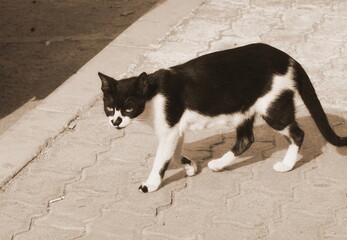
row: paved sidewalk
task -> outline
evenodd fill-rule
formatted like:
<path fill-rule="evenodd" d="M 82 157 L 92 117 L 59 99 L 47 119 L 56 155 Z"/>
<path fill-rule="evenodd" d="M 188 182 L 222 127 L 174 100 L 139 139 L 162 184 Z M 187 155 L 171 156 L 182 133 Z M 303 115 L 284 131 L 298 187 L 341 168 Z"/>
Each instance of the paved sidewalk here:
<path fill-rule="evenodd" d="M 0 193 L 0 240 L 47 239 L 114 239 L 118 240 L 141 239 L 155 240 L 176 239 L 208 240 L 213 239 L 347 239 L 347 148 L 336 148 L 325 142 L 299 100 L 298 105 L 299 123 L 307 134 L 301 152 L 302 158 L 294 170 L 287 173 L 276 173 L 271 166 L 283 157 L 288 145 L 284 138 L 259 121 L 255 129 L 255 144 L 243 155 L 241 160 L 226 170 L 218 173 L 213 172 L 206 167 L 209 160 L 220 156 L 228 150 L 235 140 L 235 133 L 230 129 L 214 129 L 188 133 L 184 150 L 185 155 L 199 162 L 200 173 L 193 177 L 186 177 L 181 165 L 174 163 L 170 164 L 163 185 L 157 192 L 145 194 L 138 192 L 137 187 L 148 176 L 156 149 L 157 141 L 151 129 L 145 125 L 134 124 L 120 131 L 109 126 L 103 112 L 101 97 L 92 106 L 86 110 L 42 150 L 40 154 L 4 187 Z M 347 40 L 347 4 L 344 0 L 324 1 L 293 0 L 289 1 L 251 0 L 235 1 L 208 0 L 178 22 L 167 34 L 159 44 L 151 46 L 136 64 L 131 65 L 125 75 L 134 75 L 144 71 L 150 72 L 179 63 L 212 51 L 239 46 L 254 42 L 265 42 L 286 51 L 301 63 L 310 75 L 323 105 L 336 132 L 347 137 L 347 86 L 346 82 Z"/>

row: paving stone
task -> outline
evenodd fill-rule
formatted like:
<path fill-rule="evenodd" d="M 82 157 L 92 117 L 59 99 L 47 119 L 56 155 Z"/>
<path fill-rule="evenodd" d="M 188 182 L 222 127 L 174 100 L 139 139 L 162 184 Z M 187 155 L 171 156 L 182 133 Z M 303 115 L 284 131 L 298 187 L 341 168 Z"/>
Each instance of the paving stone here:
<path fill-rule="evenodd" d="M 194 199 L 197 201 L 201 200 L 206 201 L 213 202 L 217 205 L 224 205 L 225 201 L 224 199 L 228 196 L 235 195 L 239 193 L 239 183 L 246 179 L 250 178 L 252 174 L 241 172 L 224 171 L 218 172 L 212 172 L 210 169 L 206 168 L 202 170 L 202 172 L 197 175 L 193 177 L 189 178 L 188 187 L 183 191 L 177 194 L 180 199 L 185 198 Z"/>
<path fill-rule="evenodd" d="M 347 97 L 345 93 L 347 89 L 346 85 L 341 83 L 341 77 L 332 77 L 326 76 L 330 80 L 328 81 L 322 82 L 317 88 L 318 93 L 319 91 L 319 96 L 321 100 L 324 104 L 327 107 L 344 110 L 346 109 Z M 328 93 L 333 91 L 335 95 L 336 93 L 336 98 L 332 98 Z M 332 87 L 332 86 L 335 86 L 334 91 Z"/>
<path fill-rule="evenodd" d="M 246 38 L 253 37 L 260 37 L 261 35 L 266 33 L 270 31 L 272 25 L 279 25 L 281 20 L 279 16 L 276 16 L 276 14 L 269 14 L 269 16 L 267 16 L 267 14 L 260 10 L 255 10 L 251 10 L 243 13 L 241 18 L 237 20 L 233 23 L 233 29 L 238 36 Z"/>
<path fill-rule="evenodd" d="M 347 153 L 346 147 L 341 148 L 337 148 L 329 144 L 324 147 L 323 153 L 317 160 L 317 167 L 318 165 L 317 174 L 320 176 L 336 181 L 347 183 L 346 169 L 347 165 L 346 157 Z"/>
<path fill-rule="evenodd" d="M 176 201 L 174 207 L 171 207 L 162 212 L 159 219 L 157 223 L 148 227 L 146 227 L 142 230 L 142 234 L 146 237 L 143 238 L 151 239 L 152 236 L 158 237 L 161 236 L 178 239 L 196 239 L 195 237 L 196 235 L 204 233 L 206 229 L 213 223 L 211 217 L 218 212 L 216 207 L 216 203 L 208 201 L 196 201 L 189 199 L 184 200 Z M 221 205 L 219 211 L 223 209 Z"/>
<path fill-rule="evenodd" d="M 91 167 L 86 168 L 82 173 L 80 178 L 66 187 L 67 192 L 74 191 L 80 191 L 87 190 L 96 192 L 104 192 L 111 193 L 115 195 L 119 191 L 118 189 L 124 184 L 131 181 L 131 179 L 129 171 L 136 169 L 138 165 L 125 164 L 121 162 L 117 162 L 108 160 L 100 160 L 98 159 L 97 163 Z"/>
<path fill-rule="evenodd" d="M 162 68 L 169 68 L 175 65 L 181 64 L 194 58 L 197 56 L 197 52 L 202 51 L 207 49 L 207 47 L 198 43 L 191 42 L 177 41 L 167 41 L 156 51 L 152 51 L 147 53 L 144 63 L 141 67 L 142 70 L 150 73 Z"/>
<path fill-rule="evenodd" d="M 283 240 L 288 239 L 319 239 L 321 235 L 321 227 L 332 222 L 332 219 L 327 217 L 322 217 L 312 216 L 306 215 L 302 213 L 293 211 L 286 211 L 280 220 L 276 221 L 271 225 L 270 230 L 269 236 L 266 237 L 266 239 Z"/>
<path fill-rule="evenodd" d="M 334 44 L 326 44 L 326 39 L 320 39 L 312 38 L 310 37 L 305 43 L 304 45 L 297 45 L 296 48 L 296 52 L 302 56 L 309 61 L 315 63 L 319 63 L 323 64 L 330 60 L 330 59 L 338 57 L 340 52 L 338 46 Z"/>
<path fill-rule="evenodd" d="M 344 42 L 343 39 L 347 38 L 347 31 L 345 25 L 345 21 L 339 17 L 333 16 L 334 17 L 328 16 L 326 16 L 324 22 L 318 25 L 318 30 L 311 35 L 310 37 L 320 39 L 322 39 L 326 41 L 328 40 L 333 43 L 336 41 L 341 42 L 339 41 Z M 347 6 L 345 6 L 344 10 L 347 10 Z"/>
<path fill-rule="evenodd" d="M 256 189 L 242 189 L 240 194 L 236 196 L 230 197 L 227 200 L 227 204 L 226 211 L 218 216 L 214 217 L 214 222 L 230 223 L 238 226 L 254 228 L 266 225 L 270 221 L 280 217 L 280 204 L 289 201 L 288 196 L 284 195 L 277 195 L 264 192 L 260 191 Z"/>
<path fill-rule="evenodd" d="M 313 9 L 300 7 L 298 8 L 292 8 L 288 9 L 283 13 L 282 18 L 283 27 L 290 30 L 294 28 L 295 29 L 302 29 L 306 32 L 312 28 L 314 27 L 314 25 L 324 20 L 324 16 L 325 12 L 321 9 L 311 10 Z"/>
<path fill-rule="evenodd" d="M 295 0 L 293 1 L 292 1 L 294 6 L 304 7 L 308 8 L 317 9 L 322 8 L 327 10 L 329 9 L 331 4 L 329 2 L 322 0 L 316 0 L 318 1 L 312 0 Z"/>
<path fill-rule="evenodd" d="M 341 78 L 346 77 L 347 74 L 345 70 L 346 65 L 346 61 L 347 57 L 343 57 L 339 56 L 341 57 L 335 59 L 331 59 L 331 63 L 335 70 L 331 69 L 323 71 L 324 77 L 329 77 L 329 79 L 333 77 L 341 79 Z M 336 84 L 336 80 L 332 80 L 334 81 L 334 84 Z"/>
<path fill-rule="evenodd" d="M 340 184 L 324 179 L 320 179 L 316 176 L 315 171 L 308 174 L 308 178 L 310 179 L 310 183 L 299 186 L 294 189 L 294 200 L 286 205 L 284 208 L 299 212 L 303 212 L 315 216 L 320 216 L 333 217 L 330 215 L 334 214 L 334 210 L 342 206 L 347 204 L 346 202 L 347 184 Z"/>
<path fill-rule="evenodd" d="M 346 229 L 347 223 L 347 208 L 343 208 L 336 211 L 337 220 L 335 223 L 328 227 L 323 230 L 323 233 L 324 239 L 346 239 L 347 237 L 347 227 Z"/>
<path fill-rule="evenodd" d="M 59 194 L 63 191 L 64 183 L 72 181 L 76 178 L 75 174 L 59 173 L 52 171 L 37 169 L 30 169 L 30 173 L 21 176 L 8 186 L 5 191 L 7 196 L 11 196 L 11 198 L 17 199 L 17 200 L 31 204 L 34 203 L 39 206 L 46 206 L 49 200 Z"/>
<path fill-rule="evenodd" d="M 144 235 L 146 236 L 142 236 L 141 239 L 144 240 L 168 240 L 177 239 L 173 237 L 164 236 L 160 235 L 162 236 L 156 236 L 152 235 L 148 236 Z"/>
<path fill-rule="evenodd" d="M 36 220 L 34 226 L 33 224 L 32 229 L 39 228 L 47 226 L 55 227 L 61 229 L 71 229 L 78 230 L 82 233 L 85 229 L 85 225 L 90 222 L 102 216 L 102 208 L 103 208 L 112 202 L 117 201 L 117 196 L 114 194 L 105 192 L 99 193 L 99 195 L 94 192 L 82 191 L 84 192 L 75 192 L 66 194 L 63 199 L 50 203 L 49 208 L 49 212 L 44 216 Z"/>
<path fill-rule="evenodd" d="M 308 164 L 310 163 L 304 165 L 299 168 L 296 168 L 291 171 L 283 173 L 276 172 L 272 167 L 277 161 L 281 161 L 282 159 L 275 158 L 271 157 L 272 158 L 266 159 L 263 163 L 255 165 L 252 169 L 254 174 L 252 179 L 247 181 L 242 184 L 243 189 L 251 188 L 255 188 L 270 192 L 276 194 L 286 194 L 291 195 L 294 187 L 299 185 L 304 182 L 304 172 L 313 167 Z"/>
<path fill-rule="evenodd" d="M 8 240 L 12 239 L 12 236 L 19 232 L 23 232 L 28 230 L 30 221 L 35 216 L 39 216 L 44 213 L 45 208 L 42 208 L 35 206 L 30 205 L 26 203 L 19 202 L 15 200 L 10 201 L 1 199 L 0 204 L 0 222 L 1 226 L 6 226 L 1 229 L 0 234 L 0 238 L 4 240 Z"/>
<path fill-rule="evenodd" d="M 243 7 L 249 6 L 250 2 L 250 0 L 228 0 L 224 1 L 227 2 L 229 4 L 233 4 Z M 219 0 L 211 0 L 211 2 L 215 2 Z"/>
<path fill-rule="evenodd" d="M 209 41 L 213 40 L 218 37 L 220 32 L 229 28 L 229 24 L 226 22 L 218 23 L 207 21 L 204 19 L 195 19 L 193 18 L 186 24 L 179 27 L 173 32 L 170 35 L 168 39 L 175 42 L 183 42 L 196 43 L 200 45 L 207 45 Z"/>
<path fill-rule="evenodd" d="M 81 231 L 74 229 L 61 229 L 53 227 L 47 226 L 43 226 L 45 227 L 36 227 L 32 229 L 28 232 L 22 233 L 14 238 L 16 240 L 30 240 L 35 239 L 40 240 L 53 239 L 51 240 L 69 239 L 73 239 L 81 235 Z"/>
<path fill-rule="evenodd" d="M 134 215 L 130 213 L 125 212 L 113 211 L 105 211 L 102 217 L 96 220 L 92 223 L 88 225 L 86 234 L 79 239 L 117 239 L 121 240 L 136 239 L 142 227 L 151 224 L 153 220 L 152 217 L 146 216 Z"/>
<path fill-rule="evenodd" d="M 300 53 L 295 53 L 294 50 L 294 46 L 298 44 L 302 44 L 306 41 L 305 36 L 304 34 L 306 29 L 294 28 L 290 28 L 280 27 L 278 28 L 272 28 L 271 31 L 270 31 L 266 33 L 261 36 L 261 41 L 269 44 L 283 51 L 284 51 L 295 59 L 296 59 L 295 55 L 297 54 L 300 55 Z"/>
<path fill-rule="evenodd" d="M 146 134 L 136 133 L 127 133 L 124 137 L 120 139 L 116 139 L 111 142 L 111 146 L 110 150 L 106 152 L 99 156 L 99 159 L 103 159 L 108 160 L 116 162 L 114 163 L 120 162 L 132 164 L 142 164 L 146 163 L 147 159 L 155 154 L 157 148 L 158 142 L 157 138 L 155 136 Z M 131 154 L 127 150 L 131 147 Z"/>
<path fill-rule="evenodd" d="M 206 21 L 212 21 L 221 22 L 221 21 L 225 22 L 229 22 L 235 20 L 235 19 L 240 17 L 242 8 L 239 4 L 232 3 L 224 1 L 211 1 L 207 4 L 205 4 L 201 6 L 198 10 L 198 12 L 195 16 L 196 19 L 202 19 Z"/>
<path fill-rule="evenodd" d="M 288 9 L 290 6 L 290 1 L 285 1 L 267 0 L 253 0 L 250 3 L 252 8 L 253 7 L 260 8 L 263 10 L 268 11 L 272 11 L 277 12 L 285 10 L 288 11 Z"/>
<path fill-rule="evenodd" d="M 213 227 L 206 229 L 206 230 L 202 235 L 201 239 L 207 239 L 205 240 L 212 239 L 228 240 L 232 239 L 260 239 L 265 237 L 268 233 L 268 229 L 265 227 L 256 227 L 248 228 L 237 226 L 232 224 L 224 223 L 215 223 Z"/>
<path fill-rule="evenodd" d="M 82 170 L 84 167 L 92 165 L 96 162 L 96 160 L 98 153 L 107 150 L 108 146 L 102 146 L 88 143 L 74 142 L 69 139 L 65 139 L 54 145 L 56 146 L 50 151 L 48 151 L 45 157 L 45 161 L 41 165 L 41 169 L 46 169 L 52 171 L 56 171 L 58 168 L 60 172 L 72 173 L 73 174 Z"/>
<path fill-rule="evenodd" d="M 336 1 L 332 3 L 332 5 L 333 11 L 332 11 L 326 15 L 329 16 L 333 16 L 343 18 L 342 20 L 344 20 L 346 19 L 346 15 L 345 12 L 347 8 L 347 3 L 344 1 Z"/>
<path fill-rule="evenodd" d="M 152 216 L 153 217 L 158 214 L 159 209 L 168 207 L 174 202 L 173 197 L 176 191 L 180 191 L 182 189 L 186 187 L 186 175 L 184 170 L 180 168 L 178 169 L 171 169 L 169 168 L 166 172 L 160 190 L 149 194 L 144 194 L 138 191 L 138 188 L 141 183 L 147 179 L 149 173 L 147 170 L 145 175 L 143 173 L 143 178 L 139 181 L 133 182 L 124 186 L 119 188 L 119 194 L 122 199 L 126 199 L 126 201 L 118 202 L 110 205 L 107 209 L 113 210 L 122 211 L 136 215 Z"/>

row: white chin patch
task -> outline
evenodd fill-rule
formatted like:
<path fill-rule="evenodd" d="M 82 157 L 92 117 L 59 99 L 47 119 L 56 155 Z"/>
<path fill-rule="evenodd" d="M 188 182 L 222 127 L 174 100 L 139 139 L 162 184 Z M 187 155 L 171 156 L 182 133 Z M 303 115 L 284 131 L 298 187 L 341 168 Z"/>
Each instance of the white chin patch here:
<path fill-rule="evenodd" d="M 121 118 L 122 120 L 120 124 L 118 126 L 119 128 L 123 128 L 128 126 L 130 124 L 131 120 L 131 118 L 127 116 L 123 116 L 120 111 L 115 111 L 114 115 L 113 116 L 109 116 L 108 118 L 109 122 L 113 127 L 115 125 L 111 122 L 113 121 L 113 122 L 117 121 L 118 118 Z"/>

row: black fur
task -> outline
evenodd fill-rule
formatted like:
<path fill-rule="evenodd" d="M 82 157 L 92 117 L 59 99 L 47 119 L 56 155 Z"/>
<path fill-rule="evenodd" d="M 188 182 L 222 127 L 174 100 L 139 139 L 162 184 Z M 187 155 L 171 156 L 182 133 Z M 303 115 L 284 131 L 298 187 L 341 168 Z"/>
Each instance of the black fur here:
<path fill-rule="evenodd" d="M 171 126 L 175 125 L 178 121 L 186 108 L 196 111 L 204 115 L 213 117 L 222 114 L 228 114 L 240 111 L 245 112 L 254 104 L 257 99 L 265 94 L 270 90 L 273 74 L 285 74 L 289 63 L 289 58 L 283 56 L 283 53 L 278 50 L 270 51 L 268 45 L 257 44 L 229 50 L 208 54 L 192 60 L 184 64 L 172 67 L 167 73 L 165 87 L 159 90 L 173 102 L 168 104 L 168 121 Z"/>
<path fill-rule="evenodd" d="M 296 122 L 294 122 L 289 126 L 289 130 L 290 138 L 293 139 L 294 143 L 298 146 L 301 147 L 302 144 L 304 139 L 304 133 L 298 126 Z"/>
<path fill-rule="evenodd" d="M 170 161 L 169 161 L 165 162 L 165 163 L 161 169 L 159 173 L 160 177 L 163 179 L 165 173 L 169 165 Z"/>
<path fill-rule="evenodd" d="M 302 67 L 299 63 L 295 62 L 295 68 L 296 70 L 295 75 L 295 79 L 298 85 L 298 90 L 301 97 L 317 126 L 324 137 L 327 141 L 336 146 L 347 146 L 347 137 L 341 137 L 337 135 L 331 127 L 324 111 L 318 98 L 311 82 L 308 76 Z"/>
<path fill-rule="evenodd" d="M 246 120 L 244 123 L 237 128 L 237 139 L 235 144 L 232 149 L 232 151 L 236 157 L 240 155 L 248 149 L 252 144 L 254 142 L 253 127 L 254 118 L 253 118 Z"/>
<path fill-rule="evenodd" d="M 142 191 L 143 193 L 147 193 L 148 191 L 148 190 L 147 186 L 140 185 L 138 189 Z"/>
<path fill-rule="evenodd" d="M 100 73 L 98 74 L 102 80 L 102 88 L 104 95 L 105 112 L 109 116 L 113 112 L 108 112 L 107 107 L 112 107 L 121 111 L 124 116 L 134 118 L 143 112 L 146 102 L 159 93 L 166 97 L 166 107 L 165 111 L 167 123 L 172 127 L 179 122 L 184 111 L 189 109 L 210 117 L 238 112 L 245 112 L 261 97 L 271 90 L 272 79 L 274 75 L 285 75 L 290 65 L 293 67 L 296 87 L 322 134 L 329 142 L 337 146 L 347 146 L 347 138 L 337 136 L 331 127 L 308 77 L 301 65 L 285 53 L 268 45 L 259 43 L 233 49 L 208 54 L 197 58 L 180 65 L 175 66 L 167 70 L 163 69 L 148 75 L 144 72 L 140 76 L 116 81 Z M 295 122 L 295 112 L 293 100 L 293 92 L 288 90 L 282 93 L 269 109 L 266 115 L 262 116 L 270 126 L 277 130 L 282 130 L 289 125 L 295 142 L 301 145 L 303 134 Z M 240 140 L 235 148 L 236 153 L 242 152 L 251 142 L 250 133 L 245 130 L 240 130 Z M 130 113 L 125 111 L 129 106 L 135 110 Z"/>
<path fill-rule="evenodd" d="M 275 101 L 270 107 L 267 112 L 267 115 L 263 117 L 267 124 L 276 130 L 282 130 L 290 124 L 294 122 L 295 120 L 295 110 L 293 98 L 294 96 L 293 92 L 289 90 L 286 90 L 279 95 Z"/>
<path fill-rule="evenodd" d="M 191 165 L 191 160 L 187 159 L 186 157 L 182 157 L 181 162 L 182 164 L 186 164 Z"/>
<path fill-rule="evenodd" d="M 129 116 L 130 118 L 134 118 L 141 114 L 144 110 L 145 105 L 146 101 L 150 100 L 156 93 L 156 86 L 148 83 L 148 77 L 146 73 L 142 73 L 139 77 L 134 77 L 118 81 L 117 81 L 99 72 L 99 76 L 102 81 L 102 90 L 104 94 L 104 109 L 107 116 L 111 116 L 115 113 L 107 109 L 108 107 L 113 109 L 120 110 L 123 116 Z M 129 113 L 125 110 L 130 108 L 134 110 Z"/>

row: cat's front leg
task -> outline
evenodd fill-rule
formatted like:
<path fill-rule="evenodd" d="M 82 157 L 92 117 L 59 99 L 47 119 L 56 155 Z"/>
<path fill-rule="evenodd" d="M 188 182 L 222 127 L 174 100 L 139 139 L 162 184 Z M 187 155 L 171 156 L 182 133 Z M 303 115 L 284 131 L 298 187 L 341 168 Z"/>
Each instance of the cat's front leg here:
<path fill-rule="evenodd" d="M 138 187 L 141 192 L 151 192 L 156 191 L 159 187 L 161 183 L 165 173 L 170 161 L 171 160 L 176 149 L 177 144 L 179 140 L 179 132 L 174 128 L 169 130 L 163 135 L 159 137 L 159 143 L 156 156 L 154 160 L 153 166 L 149 176 L 147 180 Z"/>
<path fill-rule="evenodd" d="M 183 164 L 186 172 L 187 176 L 192 176 L 196 174 L 197 170 L 197 166 L 195 162 L 186 157 L 182 155 L 183 150 L 184 138 L 184 134 L 182 134 L 179 138 L 172 158 L 174 162 L 179 162 Z"/>

